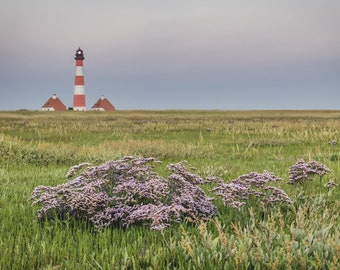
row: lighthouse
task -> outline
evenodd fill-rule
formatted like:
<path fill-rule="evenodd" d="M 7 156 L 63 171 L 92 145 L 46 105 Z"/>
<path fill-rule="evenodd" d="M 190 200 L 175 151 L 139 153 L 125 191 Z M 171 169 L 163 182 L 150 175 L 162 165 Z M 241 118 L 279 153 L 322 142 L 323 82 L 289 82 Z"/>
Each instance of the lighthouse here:
<path fill-rule="evenodd" d="M 76 69 L 74 85 L 73 109 L 75 111 L 85 111 L 86 109 L 84 82 L 83 61 L 85 58 L 83 52 L 84 51 L 79 48 L 76 52 L 74 59 L 76 60 Z"/>

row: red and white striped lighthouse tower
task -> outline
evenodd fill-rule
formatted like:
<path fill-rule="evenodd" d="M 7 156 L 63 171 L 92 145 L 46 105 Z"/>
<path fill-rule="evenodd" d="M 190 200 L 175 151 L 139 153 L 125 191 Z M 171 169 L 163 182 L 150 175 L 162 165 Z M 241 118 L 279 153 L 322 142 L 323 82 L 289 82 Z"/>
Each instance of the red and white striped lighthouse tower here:
<path fill-rule="evenodd" d="M 86 109 L 84 82 L 83 61 L 85 59 L 84 56 L 83 52 L 79 47 L 75 54 L 76 66 L 76 71 L 74 85 L 73 111 L 85 111 Z"/>

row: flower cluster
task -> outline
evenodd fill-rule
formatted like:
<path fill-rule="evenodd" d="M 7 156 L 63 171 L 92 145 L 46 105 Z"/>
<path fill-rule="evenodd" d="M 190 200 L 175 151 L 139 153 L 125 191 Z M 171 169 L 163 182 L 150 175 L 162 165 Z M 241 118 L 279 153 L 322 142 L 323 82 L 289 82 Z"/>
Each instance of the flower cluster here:
<path fill-rule="evenodd" d="M 291 203 L 293 202 L 284 191 L 280 189 L 273 186 L 267 184 L 271 182 L 281 181 L 283 179 L 277 178 L 274 174 L 267 171 L 265 171 L 262 173 L 252 172 L 248 174 L 242 175 L 228 183 L 223 183 L 223 181 L 217 181 L 217 187 L 212 190 L 217 196 L 221 197 L 225 205 L 235 208 L 240 210 L 242 206 L 246 204 L 250 199 L 255 199 L 259 200 L 262 204 L 269 205 L 279 202 L 287 203 Z"/>
<path fill-rule="evenodd" d="M 101 228 L 117 224 L 125 226 L 132 224 L 149 224 L 152 229 L 160 230 L 175 222 L 179 222 L 184 219 L 194 220 L 210 218 L 216 214 L 216 207 L 212 204 L 213 198 L 209 198 L 200 186 L 209 183 L 213 183 L 217 186 L 211 190 L 216 197 L 221 197 L 224 205 L 240 210 L 247 203 L 255 201 L 263 207 L 277 203 L 289 203 L 293 202 L 284 191 L 269 184 L 283 180 L 267 170 L 262 173 L 254 172 L 240 176 L 228 183 L 219 178 L 214 176 L 204 179 L 190 171 L 194 170 L 185 162 L 167 165 L 170 174 L 167 179 L 159 175 L 154 169 L 155 164 L 161 162 L 154 158 L 136 158 L 129 155 L 121 159 L 109 161 L 99 166 L 91 166 L 87 162 L 71 167 L 66 176 L 67 182 L 56 187 L 44 186 L 36 187 L 33 191 L 31 199 L 34 205 L 40 205 L 38 212 L 38 219 L 68 218 L 83 219 Z M 289 170 L 290 184 L 299 183 L 305 180 L 311 180 L 316 174 L 321 178 L 331 170 L 319 162 L 313 161 L 307 163 L 303 160 L 298 160 Z M 326 186 L 330 188 L 335 186 L 335 182 L 329 182 Z"/>
<path fill-rule="evenodd" d="M 66 179 L 71 179 L 77 172 L 84 167 L 86 167 L 90 166 L 90 164 L 86 162 L 79 164 L 71 167 L 66 175 Z"/>
<path fill-rule="evenodd" d="M 321 163 L 316 161 L 305 162 L 302 158 L 295 163 L 295 164 L 290 167 L 289 172 L 289 179 L 290 179 L 288 183 L 291 184 L 301 183 L 306 180 L 313 180 L 314 175 L 315 176 L 319 176 L 321 178 L 325 175 L 332 171 L 331 170 Z"/>
<path fill-rule="evenodd" d="M 210 202 L 214 199 L 206 196 L 205 192 L 198 186 L 201 184 L 205 184 L 209 182 L 204 180 L 198 175 L 189 172 L 186 164 L 182 163 L 168 165 L 168 169 L 173 172 L 169 177 L 169 185 L 172 195 L 172 200 L 175 205 L 181 205 L 184 209 L 186 216 L 187 216 L 193 219 L 202 218 L 208 218 L 215 214 L 216 214 L 216 207 Z"/>
<path fill-rule="evenodd" d="M 171 222 L 177 222 L 185 218 L 207 218 L 216 214 L 216 209 L 199 185 L 205 183 L 201 177 L 188 171 L 184 163 L 171 164 L 167 167 L 172 173 L 167 180 L 154 171 L 154 164 L 160 162 L 154 158 L 137 158 L 128 156 L 121 159 L 109 161 L 99 166 L 90 166 L 86 163 L 73 166 L 66 175 L 68 181 L 64 184 L 55 187 L 41 186 L 35 188 L 32 194 L 33 205 L 42 205 L 38 212 L 38 219 L 51 219 L 57 216 L 62 219 L 68 217 L 87 220 L 100 229 L 117 223 L 127 226 L 131 224 L 150 224 L 152 229 L 160 230 L 170 225 Z M 83 168 L 82 172 L 78 171 Z"/>

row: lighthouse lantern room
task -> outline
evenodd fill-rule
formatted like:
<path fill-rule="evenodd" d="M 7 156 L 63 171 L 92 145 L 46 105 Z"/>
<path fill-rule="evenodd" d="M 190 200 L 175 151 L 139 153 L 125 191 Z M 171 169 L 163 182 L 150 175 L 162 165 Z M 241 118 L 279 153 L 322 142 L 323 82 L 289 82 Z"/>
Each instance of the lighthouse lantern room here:
<path fill-rule="evenodd" d="M 73 109 L 75 111 L 85 111 L 86 109 L 85 95 L 84 82 L 83 61 L 85 58 L 83 52 L 84 51 L 79 48 L 76 52 L 74 59 L 76 60 L 76 69 L 74 85 Z"/>

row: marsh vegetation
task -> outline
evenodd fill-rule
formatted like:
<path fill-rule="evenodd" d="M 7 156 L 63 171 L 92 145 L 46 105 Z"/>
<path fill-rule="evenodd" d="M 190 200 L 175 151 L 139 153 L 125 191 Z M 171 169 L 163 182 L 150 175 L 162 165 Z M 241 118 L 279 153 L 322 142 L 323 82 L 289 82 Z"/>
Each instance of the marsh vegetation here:
<path fill-rule="evenodd" d="M 23 111 L 19 112 L 0 112 L 0 269 L 338 269 L 340 265 L 340 188 L 340 144 L 340 111 L 118 111 L 109 113 L 97 112 L 66 112 L 60 113 Z M 240 208 L 229 207 L 219 195 L 213 202 L 217 210 L 213 218 L 195 219 L 188 217 L 159 231 L 153 230 L 141 223 L 129 226 L 113 225 L 100 230 L 84 220 L 67 219 L 38 220 L 37 215 L 38 206 L 31 206 L 32 191 L 38 186 L 57 186 L 66 183 L 65 176 L 72 166 L 86 162 L 96 166 L 125 156 L 152 157 L 162 161 L 153 169 L 165 179 L 168 175 L 167 165 L 185 161 L 197 169 L 193 172 L 203 178 L 215 176 L 221 180 L 220 187 L 253 172 L 270 172 L 282 180 L 273 182 L 273 187 L 284 191 L 293 202 L 288 204 L 280 204 L 269 207 L 252 197 Z M 292 166 L 302 160 L 307 164 L 321 163 L 331 170 L 326 175 L 308 175 L 308 179 L 291 184 Z M 202 187 L 209 197 L 214 197 L 213 186 Z"/>

